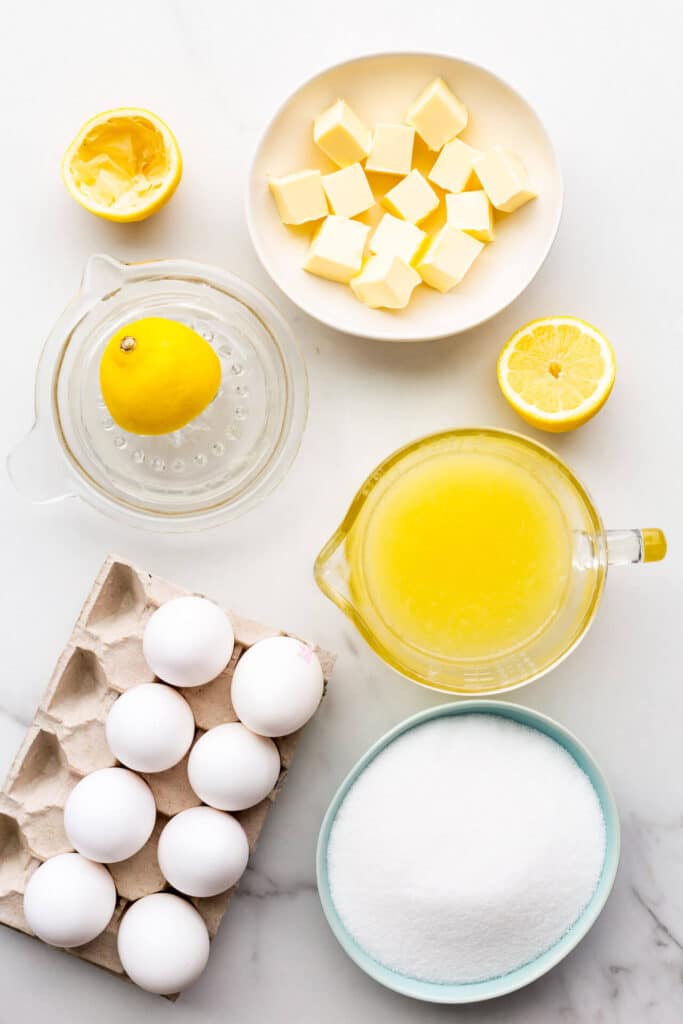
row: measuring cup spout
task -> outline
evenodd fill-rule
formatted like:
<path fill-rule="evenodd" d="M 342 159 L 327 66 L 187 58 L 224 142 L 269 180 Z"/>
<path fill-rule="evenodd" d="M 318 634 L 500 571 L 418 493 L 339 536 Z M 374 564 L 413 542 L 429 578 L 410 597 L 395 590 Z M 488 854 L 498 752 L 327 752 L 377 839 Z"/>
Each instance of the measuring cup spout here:
<path fill-rule="evenodd" d="M 352 606 L 352 595 L 350 585 L 350 568 L 345 549 L 346 532 L 341 527 L 323 547 L 316 559 L 314 566 L 314 577 L 318 586 L 325 595 L 343 611 L 348 614 Z"/>
<path fill-rule="evenodd" d="M 667 543 L 666 538 L 662 530 L 653 528 L 627 530 L 610 530 L 606 531 L 607 551 L 607 561 L 609 566 L 661 561 L 667 554 Z"/>

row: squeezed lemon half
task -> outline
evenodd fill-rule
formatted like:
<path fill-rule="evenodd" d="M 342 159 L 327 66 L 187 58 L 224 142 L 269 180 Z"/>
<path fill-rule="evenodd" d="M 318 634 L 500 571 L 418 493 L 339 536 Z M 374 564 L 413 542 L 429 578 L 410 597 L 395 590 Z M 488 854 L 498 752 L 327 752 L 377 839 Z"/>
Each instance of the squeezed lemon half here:
<path fill-rule="evenodd" d="M 616 359 L 610 343 L 596 328 L 578 318 L 562 316 L 532 321 L 514 334 L 505 345 L 498 359 L 498 379 L 502 392 L 511 405 L 526 422 L 540 429 L 552 432 L 569 431 L 585 423 L 601 409 L 612 390 L 616 373 Z"/>
<path fill-rule="evenodd" d="M 114 421 L 124 430 L 138 435 L 158 435 L 170 433 L 181 428 L 197 417 L 215 397 L 220 387 L 221 375 L 220 361 L 212 347 L 191 328 L 170 319 L 152 317 L 139 320 L 120 329 L 112 336 L 103 353 L 100 365 L 100 383 L 103 399 Z"/>
<path fill-rule="evenodd" d="M 117 108 L 97 115 L 84 124 L 68 148 L 63 159 L 62 172 L 65 184 L 72 197 L 89 212 L 106 219 L 119 222 L 139 221 L 150 216 L 169 200 L 179 183 L 182 171 L 182 160 L 177 141 L 168 126 L 155 114 L 139 108 Z"/>

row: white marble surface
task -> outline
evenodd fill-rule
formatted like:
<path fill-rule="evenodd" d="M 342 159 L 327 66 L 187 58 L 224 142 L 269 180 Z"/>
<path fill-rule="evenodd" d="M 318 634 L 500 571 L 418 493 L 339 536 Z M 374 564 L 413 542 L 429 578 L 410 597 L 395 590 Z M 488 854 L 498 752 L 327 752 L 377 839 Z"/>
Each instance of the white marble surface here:
<path fill-rule="evenodd" d="M 0 1024 L 114 1022 L 122 1019 L 207 1024 L 220 1021 L 387 1022 L 456 1020 L 472 1024 L 673 1024 L 683 1018 L 683 801 L 681 793 L 680 526 L 683 511 L 678 422 L 681 388 L 680 224 L 682 219 L 680 22 L 672 0 L 651 0 L 645 5 L 577 0 L 569 6 L 539 1 L 415 4 L 346 0 L 345 4 L 123 0 L 105 10 L 79 0 L 48 4 L 27 1 L 3 5 L 0 60 L 3 323 L 0 418 L 3 448 L 16 441 L 30 423 L 33 370 L 46 331 L 74 291 L 87 255 L 103 250 L 127 260 L 178 254 L 224 265 L 267 290 L 290 320 L 306 353 L 312 388 L 309 426 L 295 468 L 274 497 L 228 529 L 199 536 L 157 537 L 113 524 L 78 502 L 31 508 L 1 478 L 3 670 L 0 686 L 0 750 L 3 770 L 13 754 L 93 576 L 110 549 L 250 614 L 305 634 L 341 652 L 329 699 L 313 723 L 241 891 L 215 944 L 207 974 L 172 1007 L 88 966 L 3 928 L 0 934 Z M 324 808 L 346 770 L 371 741 L 401 718 L 440 699 L 398 678 L 380 664 L 312 583 L 311 562 L 366 472 L 394 447 L 424 432 L 462 424 L 520 425 L 497 392 L 495 355 L 511 330 L 532 317 L 555 312 L 573 312 L 600 325 L 615 343 L 620 368 L 615 392 L 600 419 L 555 444 L 590 486 L 610 526 L 665 526 L 672 550 L 665 565 L 614 571 L 596 624 L 583 646 L 553 675 L 515 695 L 575 730 L 602 764 L 614 788 L 624 824 L 624 852 L 614 894 L 589 937 L 558 969 L 531 988 L 494 1004 L 454 1009 L 423 1006 L 385 991 L 358 971 L 337 946 L 322 917 L 314 885 L 314 841 Z M 566 210 L 554 250 L 534 284 L 508 311 L 471 335 L 419 347 L 393 347 L 347 339 L 306 319 L 270 286 L 250 247 L 241 204 L 249 154 L 273 107 L 303 78 L 338 59 L 383 48 L 447 49 L 486 64 L 519 87 L 537 107 L 557 145 L 566 180 Z M 129 103 L 148 106 L 167 118 L 180 138 L 187 166 L 180 190 L 168 208 L 144 225 L 108 225 L 79 210 L 58 179 L 61 152 L 80 121 L 99 109 Z"/>

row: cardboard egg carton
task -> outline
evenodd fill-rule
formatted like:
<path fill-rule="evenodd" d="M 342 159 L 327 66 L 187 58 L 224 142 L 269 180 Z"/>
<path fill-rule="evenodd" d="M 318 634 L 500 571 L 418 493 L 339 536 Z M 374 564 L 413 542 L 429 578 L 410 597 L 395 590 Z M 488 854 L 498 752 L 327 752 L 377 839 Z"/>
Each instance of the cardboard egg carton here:
<path fill-rule="evenodd" d="M 43 860 L 72 849 L 63 827 L 63 809 L 69 792 L 85 774 L 117 763 L 107 745 L 104 727 L 108 711 L 120 693 L 137 684 L 155 680 L 143 657 L 142 638 L 146 620 L 161 603 L 188 592 L 110 555 L 100 571 L 59 660 L 0 795 L 0 923 L 32 935 L 23 913 L 23 895 L 28 878 Z M 156 855 L 158 835 L 170 816 L 201 803 L 187 781 L 187 756 L 176 766 L 162 773 L 142 774 L 154 794 L 158 816 L 152 838 L 134 857 L 109 867 L 119 895 L 115 912 L 106 930 L 92 942 L 68 952 L 125 978 L 117 952 L 117 934 L 121 917 L 129 903 L 145 895 L 170 889 L 160 872 Z M 229 612 L 235 635 L 235 648 L 227 670 L 205 686 L 180 690 L 192 708 L 197 727 L 196 737 L 216 725 L 237 720 L 229 698 L 233 669 L 244 650 L 259 640 L 283 633 Z M 272 792 L 259 805 L 235 814 L 245 829 L 252 853 L 269 810 L 284 781 L 301 731 L 275 740 L 281 756 L 281 774 Z M 214 897 L 191 899 L 205 921 L 211 938 L 215 936 L 234 889 Z M 335 661 L 333 654 L 315 647 L 327 683 Z"/>

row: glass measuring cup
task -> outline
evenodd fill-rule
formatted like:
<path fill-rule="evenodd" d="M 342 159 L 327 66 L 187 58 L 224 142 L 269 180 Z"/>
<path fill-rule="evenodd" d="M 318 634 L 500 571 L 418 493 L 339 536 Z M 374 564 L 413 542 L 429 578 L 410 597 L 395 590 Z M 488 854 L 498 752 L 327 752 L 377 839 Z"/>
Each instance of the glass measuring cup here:
<path fill-rule="evenodd" d="M 454 430 L 422 438 L 395 452 L 376 468 L 356 494 L 342 523 L 318 555 L 313 572 L 320 588 L 351 620 L 375 652 L 394 669 L 418 683 L 441 691 L 462 694 L 494 693 L 517 687 L 540 677 L 565 658 L 585 634 L 594 617 L 602 593 L 608 566 L 661 560 L 667 551 L 663 531 L 652 529 L 606 531 L 589 494 L 573 473 L 554 453 L 542 445 L 516 433 L 484 428 Z M 406 475 L 442 455 L 492 458 L 529 475 L 534 487 L 540 486 L 562 522 L 567 540 L 567 571 L 563 577 L 561 598 L 546 622 L 522 639 L 505 647 L 461 655 L 426 643 L 409 629 L 399 629 L 377 599 L 368 568 L 368 536 L 379 509 Z M 495 513 L 504 516 L 504 507 Z"/>

